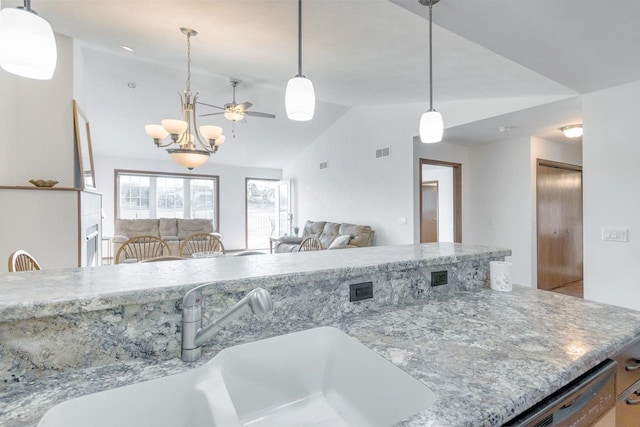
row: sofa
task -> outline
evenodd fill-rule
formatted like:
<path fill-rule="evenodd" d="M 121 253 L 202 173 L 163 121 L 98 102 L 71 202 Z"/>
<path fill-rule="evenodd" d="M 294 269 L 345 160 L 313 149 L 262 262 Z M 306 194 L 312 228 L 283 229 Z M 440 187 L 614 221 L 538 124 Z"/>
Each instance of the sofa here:
<path fill-rule="evenodd" d="M 118 249 L 129 239 L 133 237 L 150 235 L 159 237 L 165 240 L 168 244 L 171 250 L 171 255 L 178 256 L 180 245 L 185 239 L 191 235 L 201 233 L 214 233 L 212 220 L 208 219 L 187 219 L 161 218 L 159 219 L 115 219 L 113 243 L 113 255 L 117 254 Z"/>
<path fill-rule="evenodd" d="M 359 225 L 321 221 L 307 221 L 305 225 L 301 236 L 284 236 L 276 240 L 274 248 L 274 253 L 296 252 L 301 242 L 306 238 L 312 236 L 318 237 L 322 244 L 323 249 L 335 249 L 354 248 L 371 246 L 375 232 L 370 226 Z"/>

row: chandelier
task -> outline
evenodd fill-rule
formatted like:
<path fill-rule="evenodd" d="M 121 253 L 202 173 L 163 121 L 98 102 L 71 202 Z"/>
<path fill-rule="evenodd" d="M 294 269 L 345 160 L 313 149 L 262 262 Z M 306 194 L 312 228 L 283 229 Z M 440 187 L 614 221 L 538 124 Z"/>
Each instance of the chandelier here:
<path fill-rule="evenodd" d="M 166 150 L 175 162 L 191 170 L 204 164 L 208 161 L 211 153 L 215 153 L 225 140 L 221 126 L 200 126 L 198 134 L 197 130 L 195 105 L 198 98 L 197 91 L 193 97 L 190 89 L 191 67 L 191 44 L 190 37 L 198 35 L 195 30 L 187 28 L 180 28 L 181 32 L 187 36 L 187 77 L 184 95 L 180 95 L 181 105 L 181 120 L 169 119 L 162 120 L 162 125 L 146 125 L 145 130 L 148 136 L 152 138 L 158 149 L 174 145 L 178 148 L 170 148 Z M 170 135 L 170 140 L 165 143 L 164 139 Z M 199 146 L 195 144 L 196 140 Z"/>

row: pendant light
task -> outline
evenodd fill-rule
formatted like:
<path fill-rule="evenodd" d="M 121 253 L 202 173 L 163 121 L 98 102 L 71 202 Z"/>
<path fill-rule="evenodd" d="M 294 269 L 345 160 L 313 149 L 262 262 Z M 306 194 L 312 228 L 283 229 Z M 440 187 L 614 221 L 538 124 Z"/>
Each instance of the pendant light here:
<path fill-rule="evenodd" d="M 424 143 L 437 143 L 442 141 L 444 127 L 443 126 L 443 122 L 442 115 L 433 108 L 433 82 L 432 59 L 432 7 L 440 0 L 419 0 L 419 3 L 429 7 L 429 91 L 430 107 L 428 111 L 422 114 L 419 127 L 420 140 Z"/>
<path fill-rule="evenodd" d="M 30 0 L 25 0 L 24 5 L 16 8 L 7 8 L 0 10 L 0 67 L 10 73 L 31 79 L 46 80 L 51 79 L 55 71 L 57 60 L 57 51 L 54 33 L 49 23 L 30 8 Z"/>
<path fill-rule="evenodd" d="M 312 119 L 315 111 L 315 95 L 312 82 L 302 74 L 302 0 L 298 0 L 298 74 L 289 80 L 286 88 L 285 99 L 285 105 L 288 118 L 295 121 L 308 121 Z"/>

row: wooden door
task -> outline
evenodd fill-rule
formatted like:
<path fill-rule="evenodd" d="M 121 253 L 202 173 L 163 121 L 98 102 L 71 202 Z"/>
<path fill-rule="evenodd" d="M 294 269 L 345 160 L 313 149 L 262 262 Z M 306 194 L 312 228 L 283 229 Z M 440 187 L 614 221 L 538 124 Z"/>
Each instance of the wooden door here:
<path fill-rule="evenodd" d="M 583 279 L 582 220 L 582 171 L 577 167 L 549 162 L 539 161 L 537 169 L 537 234 L 538 256 L 538 289 L 552 289 Z"/>
<path fill-rule="evenodd" d="M 438 188 L 438 181 L 431 181 L 422 183 L 422 191 L 421 222 L 421 243 L 438 242 L 438 199 L 439 195 Z"/>

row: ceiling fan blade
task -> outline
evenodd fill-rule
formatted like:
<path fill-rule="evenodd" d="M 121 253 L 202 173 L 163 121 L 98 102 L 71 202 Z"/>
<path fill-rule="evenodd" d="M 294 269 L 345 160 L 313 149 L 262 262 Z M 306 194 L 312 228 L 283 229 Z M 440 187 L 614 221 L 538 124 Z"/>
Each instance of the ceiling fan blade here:
<path fill-rule="evenodd" d="M 251 116 L 267 118 L 275 118 L 277 117 L 273 114 L 258 112 L 248 111 L 244 114 Z"/>
<path fill-rule="evenodd" d="M 220 107 L 218 106 L 205 103 L 201 102 L 198 101 L 197 104 L 203 105 L 215 108 L 224 110 L 224 107 Z"/>
<path fill-rule="evenodd" d="M 217 112 L 213 113 L 201 114 L 198 116 L 202 117 L 206 116 L 219 115 L 226 113 L 224 112 Z"/>
<path fill-rule="evenodd" d="M 238 104 L 236 105 L 242 109 L 242 110 L 246 110 L 250 108 L 253 104 L 249 102 L 244 102 L 240 104 Z"/>

